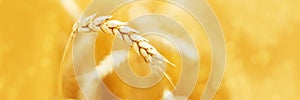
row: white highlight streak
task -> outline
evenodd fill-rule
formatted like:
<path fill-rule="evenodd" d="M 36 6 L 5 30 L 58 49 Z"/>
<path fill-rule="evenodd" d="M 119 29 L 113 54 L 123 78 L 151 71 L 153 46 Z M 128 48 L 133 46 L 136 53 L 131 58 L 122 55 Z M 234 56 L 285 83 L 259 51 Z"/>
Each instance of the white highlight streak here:
<path fill-rule="evenodd" d="M 113 51 L 113 53 L 109 54 L 111 55 L 106 56 L 104 60 L 102 61 L 101 62 L 96 68 L 98 73 L 101 78 L 103 78 L 107 75 L 113 72 L 114 68 L 113 66 L 118 66 L 127 59 L 127 51 L 125 50 L 121 50 L 119 51 Z M 113 57 L 116 59 L 111 58 Z"/>
<path fill-rule="evenodd" d="M 65 9 L 75 20 L 79 19 L 81 12 L 80 6 L 79 8 L 78 5 L 73 1 L 75 0 L 60 0 L 61 5 L 65 8 Z"/>

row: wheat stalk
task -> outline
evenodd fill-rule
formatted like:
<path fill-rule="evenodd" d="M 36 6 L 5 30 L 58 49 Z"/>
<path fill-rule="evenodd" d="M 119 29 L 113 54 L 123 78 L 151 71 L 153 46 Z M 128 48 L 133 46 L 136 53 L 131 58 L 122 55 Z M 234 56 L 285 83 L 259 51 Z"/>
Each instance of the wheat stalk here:
<path fill-rule="evenodd" d="M 109 20 L 113 17 L 111 16 L 101 16 L 94 19 L 94 17 L 97 15 L 95 14 L 92 15 L 87 17 L 80 22 L 79 21 L 75 23 L 73 27 L 73 32 L 75 36 L 77 34 L 75 33 L 80 33 L 97 32 L 101 31 L 105 33 L 109 33 L 116 36 L 124 41 L 130 45 L 130 47 L 134 49 L 138 54 L 140 56 L 144 59 L 144 61 L 150 65 L 151 69 L 155 71 L 155 69 L 157 69 L 164 74 L 164 75 L 173 87 L 175 87 L 169 76 L 167 75 L 165 71 L 163 71 L 161 67 L 165 67 L 166 63 L 171 64 L 169 65 L 176 66 L 168 60 L 156 50 L 156 48 L 151 45 L 147 39 L 140 35 L 140 32 L 128 26 L 127 22 L 123 22 L 116 20 Z"/>

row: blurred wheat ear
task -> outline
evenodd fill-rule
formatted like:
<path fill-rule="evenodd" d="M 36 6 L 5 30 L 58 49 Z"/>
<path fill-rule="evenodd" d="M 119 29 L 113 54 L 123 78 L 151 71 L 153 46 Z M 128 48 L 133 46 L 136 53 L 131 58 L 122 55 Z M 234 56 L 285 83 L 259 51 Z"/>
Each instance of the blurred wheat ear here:
<path fill-rule="evenodd" d="M 163 69 L 162 67 L 165 67 L 167 63 L 168 64 L 175 67 L 175 64 L 172 63 L 168 60 L 156 50 L 156 48 L 149 43 L 149 40 L 145 39 L 138 31 L 128 26 L 127 22 L 123 22 L 116 20 L 111 20 L 112 16 L 102 16 L 95 18 L 96 14 L 92 14 L 94 15 L 89 16 L 82 20 L 75 23 L 73 27 L 73 32 L 72 32 L 76 37 L 76 34 L 83 34 L 91 32 L 97 32 L 101 31 L 105 33 L 111 34 L 118 37 L 119 38 L 128 44 L 131 48 L 135 50 L 139 56 L 141 56 L 154 72 L 162 72 L 163 74 L 174 88 L 175 88 L 175 86 L 170 78 L 167 74 Z"/>

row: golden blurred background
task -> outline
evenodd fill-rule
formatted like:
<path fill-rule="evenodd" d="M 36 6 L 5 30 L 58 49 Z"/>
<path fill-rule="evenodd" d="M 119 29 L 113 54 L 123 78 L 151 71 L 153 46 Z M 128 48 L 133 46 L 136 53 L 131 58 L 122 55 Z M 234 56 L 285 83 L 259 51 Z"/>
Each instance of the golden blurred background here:
<path fill-rule="evenodd" d="M 227 62 L 225 75 L 220 90 L 214 99 L 221 100 L 263 100 L 267 99 L 276 100 L 286 99 L 291 100 L 296 100 L 300 98 L 297 94 L 300 92 L 300 82 L 298 75 L 300 55 L 297 51 L 300 51 L 299 41 L 300 35 L 300 13 L 296 10 L 299 9 L 300 1 L 296 0 L 290 0 L 286 1 L 278 0 L 261 0 L 243 1 L 229 0 L 225 1 L 215 0 L 208 0 L 208 2 L 217 15 L 223 29 L 225 36 L 227 52 Z M 0 0 L 0 96 L 0 100 L 51 100 L 58 95 L 57 86 L 59 67 L 63 51 L 71 30 L 72 25 L 78 16 L 74 16 L 82 11 L 87 7 L 90 0 Z M 74 2 L 78 7 L 74 9 L 74 13 L 70 13 L 70 10 L 65 8 L 65 2 Z"/>

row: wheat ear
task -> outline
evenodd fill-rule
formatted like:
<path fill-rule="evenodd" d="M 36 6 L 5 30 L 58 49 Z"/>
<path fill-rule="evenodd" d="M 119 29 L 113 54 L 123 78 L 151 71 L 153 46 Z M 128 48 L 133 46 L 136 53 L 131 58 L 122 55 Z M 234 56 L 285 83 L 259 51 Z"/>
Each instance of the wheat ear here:
<path fill-rule="evenodd" d="M 116 20 L 109 20 L 113 17 L 111 16 L 101 16 L 94 19 L 95 15 L 97 14 L 92 14 L 94 15 L 89 16 L 82 20 L 82 22 L 76 22 L 73 27 L 73 32 L 76 33 L 98 32 L 100 31 L 114 35 L 121 39 L 130 45 L 130 47 L 134 49 L 144 60 L 145 62 L 149 64 L 151 68 L 155 68 L 160 70 L 159 71 L 163 72 L 164 76 L 166 77 L 173 87 L 175 87 L 169 76 L 160 68 L 164 67 L 167 63 L 173 66 L 176 66 L 168 60 L 156 50 L 157 49 L 150 44 L 149 45 L 149 40 L 145 39 L 144 37 L 140 35 L 140 32 L 128 26 L 127 22 L 123 22 Z"/>

